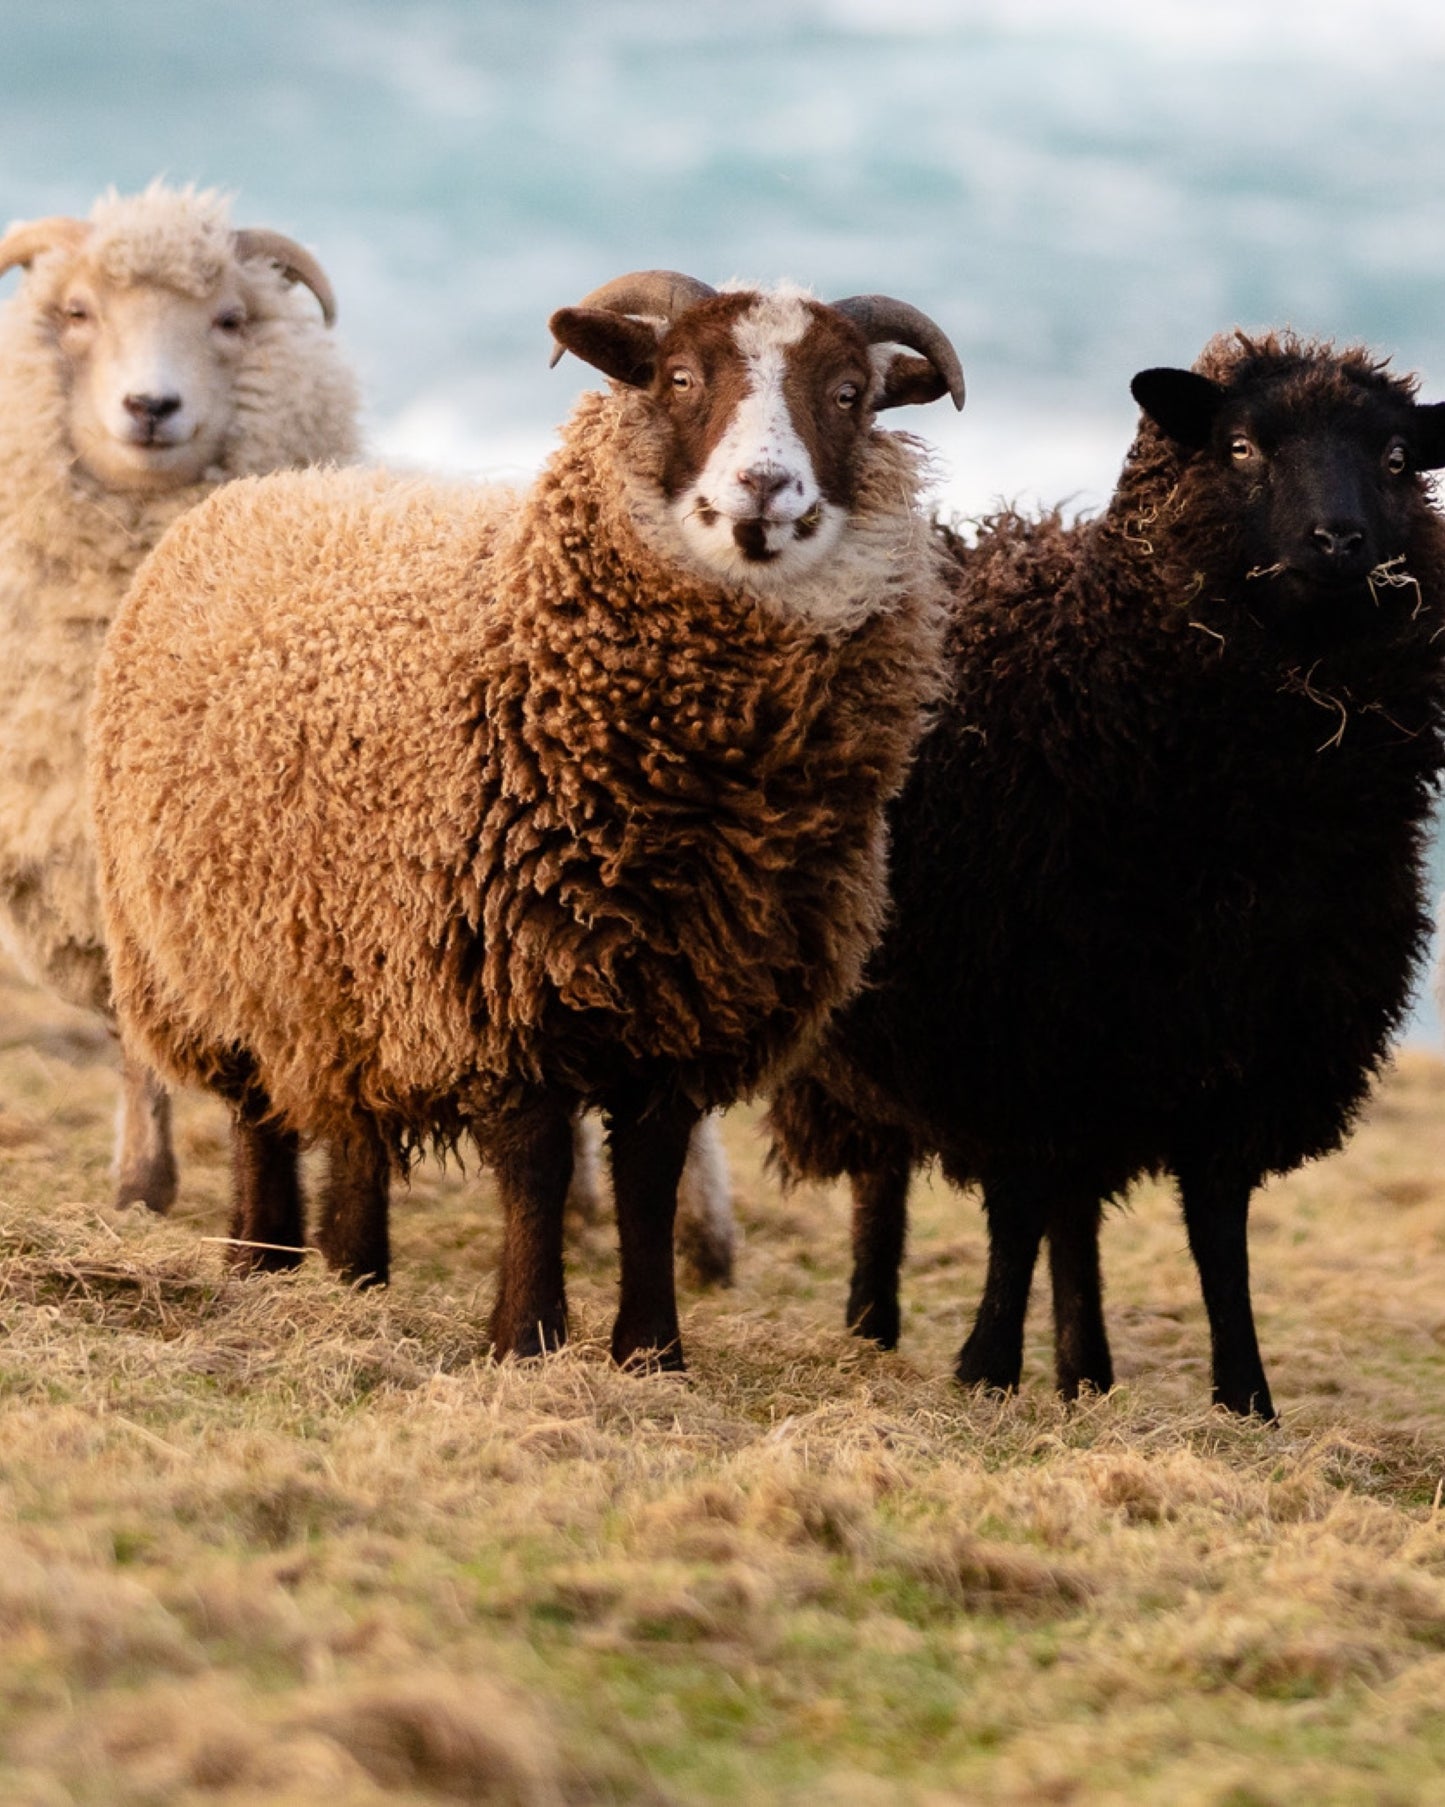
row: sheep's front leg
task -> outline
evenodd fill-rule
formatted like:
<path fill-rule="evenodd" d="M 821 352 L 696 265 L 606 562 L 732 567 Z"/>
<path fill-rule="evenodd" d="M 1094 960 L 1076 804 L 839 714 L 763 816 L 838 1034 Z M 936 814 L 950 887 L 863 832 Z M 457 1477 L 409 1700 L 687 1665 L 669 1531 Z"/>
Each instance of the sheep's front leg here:
<path fill-rule="evenodd" d="M 1055 1336 L 1056 1388 L 1065 1399 L 1074 1400 L 1085 1386 L 1103 1395 L 1113 1387 L 1112 1361 L 1103 1314 L 1102 1282 L 1099 1258 L 1100 1200 L 1083 1194 L 1076 1199 L 1063 1197 L 1050 1214 L 1047 1227 Z"/>
<path fill-rule="evenodd" d="M 564 1344 L 567 1330 L 563 1254 L 563 1218 L 573 1164 L 572 1103 L 545 1095 L 489 1121 L 484 1133 L 477 1131 L 482 1152 L 493 1168 L 504 1212 L 504 1237 L 497 1299 L 490 1327 L 495 1356 L 535 1357 Z"/>
<path fill-rule="evenodd" d="M 899 1280 L 907 1229 L 907 1202 L 913 1163 L 911 1146 L 901 1138 L 897 1147 L 880 1166 L 849 1173 L 852 1196 L 852 1274 L 845 1321 L 854 1335 L 875 1341 L 885 1349 L 897 1348 L 900 1330 Z"/>
<path fill-rule="evenodd" d="M 358 1121 L 353 1134 L 332 1139 L 327 1146 L 327 1174 L 316 1241 L 329 1266 L 349 1282 L 381 1286 L 389 1282 L 389 1212 L 390 1156 L 374 1126 Z"/>
<path fill-rule="evenodd" d="M 613 1180 L 620 1246 L 620 1301 L 612 1338 L 612 1355 L 617 1362 L 658 1370 L 682 1371 L 685 1367 L 676 1308 L 674 1265 L 674 1227 L 679 1184 L 698 1110 L 684 1100 L 669 1100 L 640 1115 L 629 1103 L 615 1103 L 608 1112 Z"/>
<path fill-rule="evenodd" d="M 1199 1273 L 1211 1335 L 1214 1402 L 1238 1414 L 1274 1421 L 1277 1417 L 1262 1364 L 1252 1309 L 1248 1264 L 1247 1225 L 1253 1180 L 1218 1171 L 1208 1162 L 1184 1163 L 1176 1167 L 1190 1249 Z"/>
<path fill-rule="evenodd" d="M 1000 1391 L 1015 1391 L 1021 1378 L 1024 1325 L 1033 1273 L 1048 1213 L 1047 1187 L 1034 1176 L 995 1175 L 985 1179 L 984 1200 L 989 1236 L 988 1265 L 984 1292 L 970 1333 L 960 1353 L 956 1367 L 957 1379 L 965 1386 L 985 1385 Z"/>
<path fill-rule="evenodd" d="M 123 1047 L 120 1097 L 117 1109 L 116 1134 L 117 1208 L 125 1208 L 138 1203 L 159 1214 L 165 1214 L 174 1202 L 179 1182 L 172 1137 L 171 1099 L 167 1088 L 151 1068 Z"/>
<path fill-rule="evenodd" d="M 254 1113 L 237 1110 L 232 1139 L 233 1201 L 231 1265 L 243 1272 L 284 1270 L 297 1266 L 304 1255 L 304 1219 L 299 1170 L 299 1142 L 297 1136 Z"/>

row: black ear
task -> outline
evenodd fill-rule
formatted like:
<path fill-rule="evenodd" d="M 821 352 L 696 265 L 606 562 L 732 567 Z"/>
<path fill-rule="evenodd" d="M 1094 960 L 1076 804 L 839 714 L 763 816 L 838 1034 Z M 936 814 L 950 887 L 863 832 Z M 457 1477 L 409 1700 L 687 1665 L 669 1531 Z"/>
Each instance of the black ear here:
<path fill-rule="evenodd" d="M 880 411 L 885 408 L 905 408 L 917 403 L 937 401 L 940 395 L 948 395 L 948 378 L 925 358 L 915 358 L 910 353 L 901 351 L 891 359 L 883 376 L 883 385 L 873 400 L 873 407 Z"/>
<path fill-rule="evenodd" d="M 552 315 L 548 325 L 558 345 L 613 379 L 633 387 L 645 388 L 652 382 L 655 371 L 658 336 L 654 326 L 608 309 L 563 308 Z"/>
<path fill-rule="evenodd" d="M 1415 404 L 1412 410 L 1411 435 L 1411 447 L 1416 468 L 1424 470 L 1436 469 L 1445 466 L 1445 403 Z"/>
<path fill-rule="evenodd" d="M 1208 443 L 1226 392 L 1220 385 L 1194 372 L 1166 367 L 1156 367 L 1138 373 L 1131 382 L 1131 393 L 1141 408 L 1169 438 L 1191 449 L 1200 449 Z"/>

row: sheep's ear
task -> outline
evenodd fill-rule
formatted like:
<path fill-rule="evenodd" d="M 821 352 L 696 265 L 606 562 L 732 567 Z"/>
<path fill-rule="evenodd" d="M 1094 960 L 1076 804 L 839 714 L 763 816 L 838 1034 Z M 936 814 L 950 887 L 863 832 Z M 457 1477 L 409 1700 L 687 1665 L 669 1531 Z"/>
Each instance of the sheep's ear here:
<path fill-rule="evenodd" d="M 609 309 L 564 308 L 551 315 L 549 326 L 557 346 L 551 361 L 555 364 L 564 351 L 569 351 L 604 374 L 631 387 L 647 388 L 655 375 L 658 335 L 655 326 Z"/>
<path fill-rule="evenodd" d="M 1200 449 L 1208 443 L 1226 392 L 1220 385 L 1192 371 L 1158 366 L 1138 373 L 1131 382 L 1131 393 L 1141 408 L 1169 438 L 1190 449 Z"/>
<path fill-rule="evenodd" d="M 880 384 L 872 405 L 878 411 L 905 405 L 929 404 L 949 392 L 948 380 L 928 359 L 905 353 L 898 353 L 888 358 L 880 374 Z"/>
<path fill-rule="evenodd" d="M 1432 404 L 1416 404 L 1412 411 L 1411 445 L 1416 468 L 1424 470 L 1437 469 L 1445 465 L 1445 402 Z"/>

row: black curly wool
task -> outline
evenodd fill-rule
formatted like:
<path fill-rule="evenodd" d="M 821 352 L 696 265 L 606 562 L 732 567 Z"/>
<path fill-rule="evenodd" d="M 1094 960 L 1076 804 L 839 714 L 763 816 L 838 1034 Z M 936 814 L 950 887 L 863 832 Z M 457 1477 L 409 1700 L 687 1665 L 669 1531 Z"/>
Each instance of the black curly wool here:
<path fill-rule="evenodd" d="M 1339 1145 L 1404 1016 L 1428 934 L 1422 860 L 1445 714 L 1445 532 L 1420 471 L 1445 457 L 1439 416 L 1361 351 L 1237 335 L 1213 341 L 1195 368 L 1213 415 L 1184 445 L 1145 416 L 1107 513 L 1084 525 L 1004 514 L 982 523 L 974 546 L 941 529 L 953 558 L 949 696 L 892 814 L 892 922 L 861 995 L 836 1020 L 812 1064 L 776 1095 L 771 1118 L 780 1165 L 794 1175 L 852 1175 L 857 1206 L 851 1323 L 888 1344 L 898 1336 L 897 1273 L 910 1168 L 935 1154 L 955 1183 L 982 1181 L 992 1246 L 985 1298 L 958 1367 L 963 1381 L 1017 1385 L 1029 1282 L 1042 1235 L 1050 1239 L 1061 1390 L 1112 1384 L 1096 1261 L 1099 1205 L 1145 1172 L 1176 1174 L 1213 1331 L 1215 1398 L 1237 1410 L 1273 1415 L 1250 1314 L 1244 1231 L 1250 1191 L 1263 1178 Z M 1174 393 L 1184 373 L 1152 372 L 1135 381 L 1142 401 Z"/>

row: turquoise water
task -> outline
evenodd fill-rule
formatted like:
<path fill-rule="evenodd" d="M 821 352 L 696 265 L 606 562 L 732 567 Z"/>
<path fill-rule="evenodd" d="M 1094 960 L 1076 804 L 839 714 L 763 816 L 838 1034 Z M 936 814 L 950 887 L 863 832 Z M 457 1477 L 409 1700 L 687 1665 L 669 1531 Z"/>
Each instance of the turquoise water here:
<path fill-rule="evenodd" d="M 1219 327 L 1276 324 L 1372 343 L 1445 397 L 1445 11 L 1426 0 L 1374 0 L 1374 4 L 1023 0 L 733 0 L 725 7 L 684 7 L 675 0 L 285 0 L 222 7 L 185 0 L 6 0 L 0 12 L 0 218 L 83 211 L 106 184 L 133 189 L 157 174 L 235 189 L 238 221 L 286 229 L 316 248 L 338 288 L 343 333 L 367 384 L 371 444 L 383 456 L 487 474 L 533 468 L 586 376 L 572 360 L 548 373 L 546 315 L 611 275 L 645 264 L 680 268 L 708 279 L 797 277 L 825 296 L 884 289 L 926 308 L 956 339 L 969 378 L 969 407 L 954 421 L 935 408 L 907 420 L 941 445 L 946 501 L 974 513 L 1002 497 L 1096 505 L 1107 492 L 1133 425 L 1128 376 L 1149 363 L 1187 363 Z"/>

